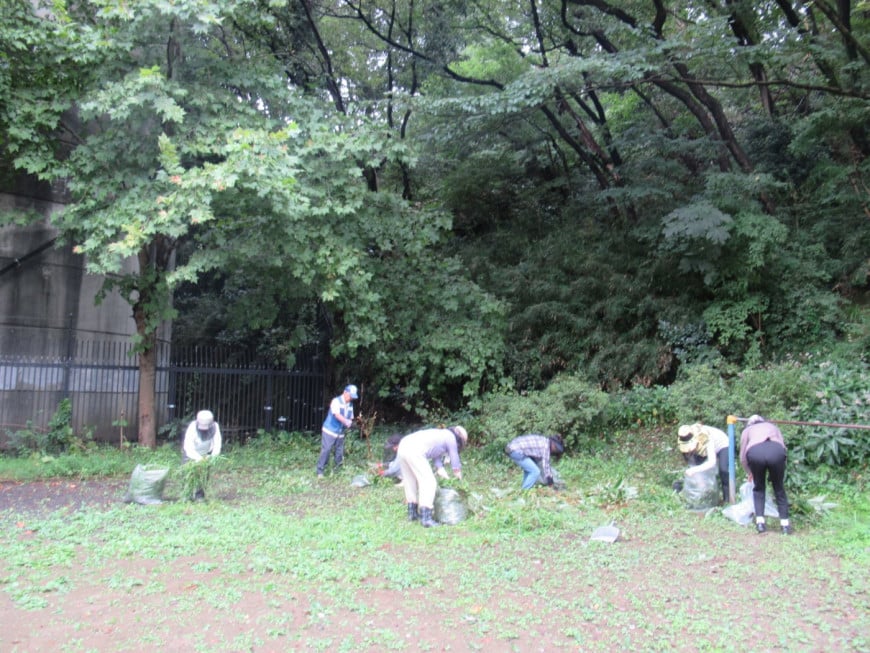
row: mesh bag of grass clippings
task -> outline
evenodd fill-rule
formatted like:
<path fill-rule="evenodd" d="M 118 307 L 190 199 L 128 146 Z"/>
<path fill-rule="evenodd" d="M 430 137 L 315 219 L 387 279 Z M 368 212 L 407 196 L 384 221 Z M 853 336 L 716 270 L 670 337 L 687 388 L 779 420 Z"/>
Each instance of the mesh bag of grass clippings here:
<path fill-rule="evenodd" d="M 128 503 L 133 502 L 145 505 L 162 503 L 162 495 L 169 472 L 168 468 L 157 468 L 140 464 L 137 464 L 131 476 L 129 487 L 124 499 Z"/>
<path fill-rule="evenodd" d="M 439 488 L 436 494 L 434 505 L 434 519 L 440 523 L 449 525 L 456 524 L 464 520 L 467 515 L 467 503 L 464 495 L 461 491 L 451 488 Z"/>
<path fill-rule="evenodd" d="M 683 487 L 681 491 L 681 496 L 688 508 L 692 510 L 705 510 L 719 505 L 721 489 L 717 468 L 712 468 L 693 475 L 684 474 Z"/>

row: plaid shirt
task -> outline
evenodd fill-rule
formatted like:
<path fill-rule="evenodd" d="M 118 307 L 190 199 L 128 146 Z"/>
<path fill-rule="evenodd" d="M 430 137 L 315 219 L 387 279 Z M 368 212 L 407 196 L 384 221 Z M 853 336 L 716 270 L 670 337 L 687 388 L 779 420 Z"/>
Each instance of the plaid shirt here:
<path fill-rule="evenodd" d="M 542 468 L 542 475 L 544 479 L 552 478 L 553 474 L 550 465 L 550 440 L 546 436 L 534 434 L 529 434 L 516 437 L 507 444 L 505 450 L 507 454 L 514 452 L 519 452 L 530 458 L 535 459 Z"/>

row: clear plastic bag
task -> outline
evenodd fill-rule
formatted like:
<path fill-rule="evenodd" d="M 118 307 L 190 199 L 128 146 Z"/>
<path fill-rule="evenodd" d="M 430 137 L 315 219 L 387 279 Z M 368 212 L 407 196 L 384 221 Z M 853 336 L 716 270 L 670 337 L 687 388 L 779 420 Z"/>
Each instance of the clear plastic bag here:
<path fill-rule="evenodd" d="M 169 472 L 169 468 L 155 468 L 137 464 L 133 471 L 128 489 L 124 501 L 128 503 L 133 502 L 144 505 L 158 504 L 163 502 L 162 496 Z"/>
<path fill-rule="evenodd" d="M 353 487 L 362 488 L 371 485 L 371 481 L 364 475 L 358 475 L 353 477 L 351 484 Z"/>
<path fill-rule="evenodd" d="M 692 510 L 705 510 L 720 505 L 721 491 L 718 471 L 715 467 L 693 475 L 684 474 L 682 489 L 680 493 L 687 507 Z"/>
<path fill-rule="evenodd" d="M 746 480 L 741 486 L 739 491 L 740 501 L 723 509 L 723 515 L 741 525 L 746 525 L 750 524 L 754 515 L 754 507 L 753 494 L 754 484 Z M 779 517 L 778 509 L 772 496 L 770 491 L 766 492 L 764 510 L 765 516 Z"/>

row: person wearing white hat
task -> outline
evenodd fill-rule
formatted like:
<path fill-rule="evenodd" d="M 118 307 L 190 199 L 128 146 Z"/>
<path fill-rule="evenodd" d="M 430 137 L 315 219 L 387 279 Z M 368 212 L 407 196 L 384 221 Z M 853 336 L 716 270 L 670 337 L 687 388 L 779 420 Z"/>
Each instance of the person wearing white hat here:
<path fill-rule="evenodd" d="M 213 413 L 208 410 L 202 410 L 197 413 L 196 418 L 188 426 L 184 435 L 182 448 L 183 454 L 183 463 L 202 460 L 208 456 L 216 457 L 220 455 L 222 447 L 222 437 L 219 425 L 215 420 Z M 194 499 L 204 499 L 204 488 L 197 488 L 194 495 Z"/>
<path fill-rule="evenodd" d="M 357 386 L 351 384 L 346 386 L 340 395 L 332 399 L 328 413 L 322 426 L 321 450 L 316 469 L 318 478 L 323 478 L 329 459 L 330 453 L 333 452 L 334 458 L 334 467 L 337 471 L 343 464 L 345 436 L 346 430 L 352 426 L 354 418 L 354 409 L 352 401 L 359 398 Z"/>
<path fill-rule="evenodd" d="M 711 426 L 696 423 L 691 425 L 684 425 L 679 428 L 678 435 L 678 447 L 687 463 L 691 465 L 685 472 L 687 476 L 693 476 L 713 468 L 717 466 L 722 490 L 723 502 L 727 503 L 729 496 L 729 490 L 730 480 L 728 454 L 729 446 L 729 436 L 721 430 Z"/>
<path fill-rule="evenodd" d="M 438 484 L 429 462 L 434 463 L 438 475 L 443 478 L 450 478 L 444 467 L 444 455 L 448 456 L 454 476 L 458 479 L 462 478 L 461 463 L 459 453 L 467 443 L 468 437 L 467 431 L 460 425 L 446 428 L 434 428 L 424 429 L 404 436 L 399 443 L 397 450 L 397 459 L 400 465 L 409 521 L 420 521 L 421 525 L 427 528 L 438 524 L 433 515 L 435 497 Z"/>

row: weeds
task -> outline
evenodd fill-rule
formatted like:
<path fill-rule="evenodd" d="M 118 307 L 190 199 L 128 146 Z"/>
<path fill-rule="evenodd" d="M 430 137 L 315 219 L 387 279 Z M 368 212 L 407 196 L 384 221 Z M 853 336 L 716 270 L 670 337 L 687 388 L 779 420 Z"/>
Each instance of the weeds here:
<path fill-rule="evenodd" d="M 210 481 L 213 470 L 223 465 L 225 457 L 207 456 L 197 461 L 188 461 L 176 470 L 181 497 L 187 500 L 193 500 L 202 494 L 204 496 L 208 495 Z"/>

